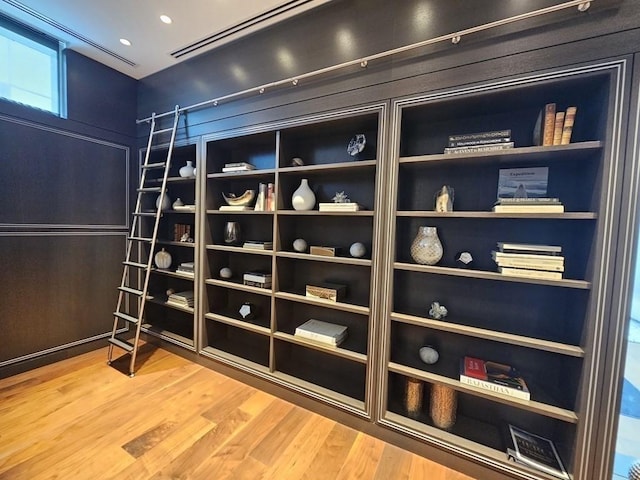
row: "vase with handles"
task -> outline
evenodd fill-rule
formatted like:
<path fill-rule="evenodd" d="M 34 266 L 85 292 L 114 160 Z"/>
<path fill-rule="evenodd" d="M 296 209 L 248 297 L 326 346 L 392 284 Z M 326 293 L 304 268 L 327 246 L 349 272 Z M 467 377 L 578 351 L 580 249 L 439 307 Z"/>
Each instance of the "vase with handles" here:
<path fill-rule="evenodd" d="M 186 178 L 195 177 L 195 169 L 192 161 L 186 161 L 186 165 L 185 165 L 179 169 L 179 173 L 181 177 Z"/>
<path fill-rule="evenodd" d="M 311 189 L 308 183 L 308 179 L 302 179 L 300 185 L 294 192 L 292 196 L 292 205 L 295 210 L 303 211 L 308 210 L 312 210 L 314 207 L 316 202 L 316 198 L 314 193 Z"/>
<path fill-rule="evenodd" d="M 413 260 L 420 264 L 427 265 L 434 265 L 439 262 L 443 255 L 443 247 L 437 233 L 437 228 L 432 226 L 420 226 L 418 233 L 411 245 L 410 253 Z"/>

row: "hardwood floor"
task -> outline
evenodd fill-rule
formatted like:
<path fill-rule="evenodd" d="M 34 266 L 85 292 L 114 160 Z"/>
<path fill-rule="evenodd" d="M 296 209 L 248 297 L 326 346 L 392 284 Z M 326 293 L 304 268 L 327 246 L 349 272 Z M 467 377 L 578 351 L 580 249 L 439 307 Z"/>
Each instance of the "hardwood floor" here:
<path fill-rule="evenodd" d="M 112 367 L 106 365 L 106 349 L 95 351 L 0 381 L 0 479 L 22 480 L 55 479 L 204 479 L 208 480 L 271 479 L 283 480 L 362 479 L 391 480 L 397 479 L 472 480 L 466 476 L 231 379 L 161 349 L 145 346 L 141 352 L 139 371 L 133 380 L 126 375 L 128 356 L 116 361 Z"/>

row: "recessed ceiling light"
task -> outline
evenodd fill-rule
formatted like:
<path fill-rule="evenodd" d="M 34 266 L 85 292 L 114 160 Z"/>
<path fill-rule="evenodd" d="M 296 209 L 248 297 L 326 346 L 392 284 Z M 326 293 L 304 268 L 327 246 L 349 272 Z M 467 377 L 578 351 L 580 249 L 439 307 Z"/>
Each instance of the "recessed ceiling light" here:
<path fill-rule="evenodd" d="M 166 24 L 170 24 L 172 23 L 172 19 L 169 16 L 165 15 L 161 15 L 160 17 L 161 21 L 165 23 Z"/>
<path fill-rule="evenodd" d="M 126 46 L 131 46 L 131 42 L 128 40 L 124 38 L 119 39 L 120 43 Z"/>

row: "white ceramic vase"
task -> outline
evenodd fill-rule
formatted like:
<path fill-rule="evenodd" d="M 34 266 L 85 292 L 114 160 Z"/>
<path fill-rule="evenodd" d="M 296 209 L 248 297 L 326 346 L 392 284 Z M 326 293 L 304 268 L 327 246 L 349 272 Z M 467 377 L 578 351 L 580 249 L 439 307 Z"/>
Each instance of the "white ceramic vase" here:
<path fill-rule="evenodd" d="M 295 210 L 303 211 L 306 210 L 311 210 L 314 208 L 316 201 L 315 195 L 309 186 L 307 179 L 302 179 L 300 186 L 294 191 L 292 198 L 292 205 Z"/>
<path fill-rule="evenodd" d="M 191 161 L 186 161 L 186 165 L 180 168 L 179 173 L 181 177 L 185 178 L 194 177 L 195 175 L 195 169 L 193 166 L 193 162 Z"/>
<path fill-rule="evenodd" d="M 443 247 L 437 234 L 437 227 L 422 226 L 412 243 L 410 251 L 412 257 L 417 263 L 427 265 L 434 265 L 443 257 Z"/>
<path fill-rule="evenodd" d="M 161 205 L 161 210 L 168 210 L 170 209 L 172 204 L 170 199 L 166 192 L 165 192 L 164 196 L 160 195 L 157 197 L 156 204 L 156 208 L 160 208 Z M 161 198 L 162 199 L 162 203 L 160 206 Z"/>
<path fill-rule="evenodd" d="M 172 257 L 170 253 L 163 249 L 155 254 L 154 261 L 156 265 L 159 269 L 166 269 L 170 268 L 172 261 Z"/>

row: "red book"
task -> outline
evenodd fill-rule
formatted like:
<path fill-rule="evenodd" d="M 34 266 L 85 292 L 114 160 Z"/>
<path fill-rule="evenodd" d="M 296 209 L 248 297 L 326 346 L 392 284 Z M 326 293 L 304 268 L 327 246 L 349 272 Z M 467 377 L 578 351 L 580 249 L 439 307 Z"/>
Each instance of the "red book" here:
<path fill-rule="evenodd" d="M 472 357 L 465 357 L 461 362 L 460 379 L 462 383 L 501 394 L 526 400 L 530 400 L 530 393 L 524 380 L 514 368 L 508 365 L 495 362 L 486 361 Z"/>

